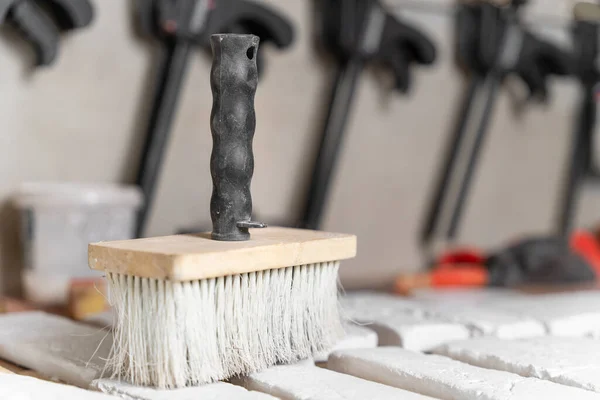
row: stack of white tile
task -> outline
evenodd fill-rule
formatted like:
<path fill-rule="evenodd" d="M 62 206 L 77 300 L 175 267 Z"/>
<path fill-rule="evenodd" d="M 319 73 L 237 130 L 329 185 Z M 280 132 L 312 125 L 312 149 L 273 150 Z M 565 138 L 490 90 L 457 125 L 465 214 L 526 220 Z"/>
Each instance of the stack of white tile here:
<path fill-rule="evenodd" d="M 490 307 L 510 312 L 516 315 L 532 318 L 540 322 L 544 327 L 547 334 L 555 336 L 587 336 L 600 337 L 600 292 L 583 292 L 522 296 L 514 298 L 510 297 L 501 300 L 493 299 L 485 304 Z"/>
<path fill-rule="evenodd" d="M 327 361 L 329 354 L 333 351 L 341 349 L 354 348 L 373 348 L 378 346 L 378 334 L 373 329 L 353 323 L 346 323 L 344 327 L 345 334 L 343 338 L 330 350 L 314 356 L 314 362 L 323 362 Z"/>
<path fill-rule="evenodd" d="M 351 399 L 362 400 L 366 399 L 395 400 L 432 399 L 422 395 L 348 375 L 317 367 L 295 366 L 279 366 L 233 381 L 248 389 L 264 392 L 285 400 L 298 400 L 317 399 L 326 400 Z"/>
<path fill-rule="evenodd" d="M 466 327 L 469 331 L 471 336 L 492 336 L 507 339 L 535 337 L 545 335 L 545 330 L 543 325 L 535 319 L 525 315 L 518 315 L 513 312 L 483 305 L 471 304 L 473 305 L 455 304 L 451 302 L 423 304 L 422 307 L 427 318 L 446 320 Z"/>
<path fill-rule="evenodd" d="M 0 358 L 39 372 L 45 376 L 85 388 L 102 373 L 112 345 L 112 336 L 107 332 L 97 328 L 74 322 L 69 319 L 41 312 L 23 312 L 0 315 Z"/>
<path fill-rule="evenodd" d="M 440 336 L 439 323 L 454 324 L 455 328 L 446 328 L 448 335 L 447 340 L 442 337 L 432 341 L 434 345 L 448 341 L 460 339 L 457 326 L 463 327 L 471 337 L 490 336 L 505 339 L 532 338 L 546 335 L 583 337 L 587 336 L 600 338 L 600 292 L 584 292 L 536 295 L 520 294 L 510 290 L 494 289 L 484 290 L 479 289 L 471 291 L 460 290 L 455 293 L 448 291 L 437 292 L 425 291 L 412 299 L 400 298 L 394 295 L 363 293 L 347 295 L 342 302 L 346 315 L 362 323 L 372 323 L 373 327 L 380 335 L 380 344 L 389 345 L 397 345 L 414 350 L 429 350 L 427 346 L 419 344 L 414 345 L 412 340 L 402 340 L 407 334 L 406 329 L 418 325 L 421 334 L 429 329 L 432 336 Z M 392 332 L 398 332 L 397 339 Z"/>
<path fill-rule="evenodd" d="M 118 398 L 130 400 L 253 399 L 325 400 L 334 399 L 490 399 L 600 399 L 600 340 L 593 339 L 600 330 L 600 295 L 591 292 L 536 296 L 519 295 L 498 291 L 493 294 L 464 292 L 453 298 L 447 293 L 421 295 L 411 300 L 390 295 L 367 293 L 346 296 L 340 300 L 347 315 L 362 325 L 348 324 L 346 337 L 329 353 L 318 355 L 316 361 L 326 361 L 326 368 L 316 367 L 312 359 L 292 366 L 279 366 L 231 381 L 175 390 L 160 390 L 135 386 L 100 377 L 112 341 L 111 334 L 94 326 L 81 324 L 59 317 L 39 312 L 0 315 L 0 357 L 71 385 L 92 389 L 96 393 L 58 384 L 0 373 L 0 399 L 12 400 L 11 394 L 47 393 L 61 399 Z M 419 352 L 425 350 L 437 353 L 432 355 Z"/>

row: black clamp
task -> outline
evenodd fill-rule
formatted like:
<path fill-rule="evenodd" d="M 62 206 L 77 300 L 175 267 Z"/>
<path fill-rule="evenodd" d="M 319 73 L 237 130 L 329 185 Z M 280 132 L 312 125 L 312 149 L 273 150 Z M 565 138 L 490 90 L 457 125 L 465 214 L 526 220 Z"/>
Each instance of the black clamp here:
<path fill-rule="evenodd" d="M 571 139 L 571 145 L 565 180 L 563 185 L 558 215 L 558 232 L 565 236 L 569 234 L 575 219 L 576 208 L 580 189 L 586 180 L 598 181 L 600 177 L 600 170 L 594 157 L 594 135 L 597 124 L 597 96 L 600 79 L 600 44 L 598 35 L 600 34 L 600 7 L 596 3 L 582 3 L 575 4 L 574 10 L 574 21 L 571 29 L 573 46 L 572 59 L 572 73 L 579 80 L 581 97 L 578 111 L 575 115 L 574 127 Z"/>
<path fill-rule="evenodd" d="M 593 136 L 597 120 L 597 94 L 599 89 L 600 77 L 600 5 L 585 3 L 575 7 L 575 20 L 572 28 L 573 56 L 572 71 L 581 84 L 584 96 L 581 113 L 578 117 L 580 123 L 586 126 L 585 130 L 587 134 L 582 144 L 588 150 L 581 154 L 584 163 L 583 173 L 591 178 L 600 179 L 600 168 L 594 162 L 593 152 L 594 148 L 593 141 Z M 581 6 L 585 9 L 578 11 Z"/>
<path fill-rule="evenodd" d="M 525 29 L 519 19 L 519 10 L 528 2 L 521 0 L 502 7 L 486 2 L 471 4 L 461 4 L 457 11 L 456 33 L 458 62 L 468 70 L 483 76 L 489 73 L 497 73 L 503 78 L 509 75 L 516 75 L 525 83 L 529 91 L 529 99 L 537 98 L 544 101 L 548 101 L 548 91 L 547 84 L 549 76 L 568 76 L 571 72 L 571 61 L 568 52 Z"/>
<path fill-rule="evenodd" d="M 458 5 L 456 16 L 456 53 L 458 64 L 470 73 L 470 84 L 457 119 L 457 123 L 450 139 L 445 158 L 441 166 L 438 181 L 420 235 L 420 241 L 427 257 L 434 257 L 440 245 L 446 245 L 457 237 L 461 219 L 492 116 L 499 88 L 506 77 L 515 75 L 526 84 L 529 90 L 527 101 L 536 98 L 547 101 L 549 96 L 547 86 L 548 76 L 567 76 L 571 69 L 569 53 L 529 32 L 519 18 L 520 9 L 526 1 L 516 1 L 500 6 L 487 1 L 474 2 Z"/>
<path fill-rule="evenodd" d="M 411 86 L 410 71 L 415 64 L 424 65 L 433 64 L 436 58 L 436 49 L 432 41 L 422 32 L 394 16 L 377 0 L 324 0 L 319 3 L 319 32 L 323 46 L 337 61 L 337 74 L 332 86 L 331 95 L 317 156 L 314 165 L 300 226 L 307 229 L 319 229 L 326 203 L 331 179 L 336 165 L 353 99 L 356 85 L 366 64 L 381 64 L 389 68 L 394 75 L 395 89 L 401 92 L 408 92 Z"/>
<path fill-rule="evenodd" d="M 160 38 L 173 38 L 188 40 L 195 46 L 203 48 L 206 52 L 210 53 L 211 49 L 210 39 L 212 34 L 227 33 L 253 34 L 259 37 L 262 43 L 271 43 L 280 49 L 288 48 L 294 41 L 294 32 L 292 24 L 285 16 L 271 8 L 252 1 L 244 0 L 138 0 L 139 4 L 137 9 L 139 26 L 144 33 L 154 35 Z M 263 62 L 262 51 L 258 52 L 257 59 L 259 74 L 262 70 Z"/>
<path fill-rule="evenodd" d="M 58 54 L 60 31 L 64 31 L 82 28 L 90 25 L 93 19 L 94 13 L 91 3 L 87 0 L 0 0 L 0 23 L 7 22 L 16 27 L 33 46 L 35 53 L 35 66 L 48 66 L 53 64 Z"/>
<path fill-rule="evenodd" d="M 412 25 L 400 19 L 389 11 L 377 0 L 327 0 L 321 2 L 321 33 L 323 44 L 328 51 L 342 61 L 354 58 L 359 58 L 365 63 L 381 64 L 391 69 L 394 76 L 395 88 L 403 93 L 409 91 L 411 84 L 410 73 L 412 64 L 423 65 L 432 65 L 436 59 L 436 47 L 432 40 L 424 33 Z"/>
<path fill-rule="evenodd" d="M 264 6 L 253 1 L 239 0 L 215 0 L 215 5 L 207 26 L 207 31 L 211 33 L 225 33 L 250 34 L 258 36 L 262 44 L 271 43 L 278 49 L 286 49 L 293 43 L 295 34 L 292 23 L 282 14 L 269 7 Z M 259 76 L 263 73 L 265 67 L 264 56 L 259 48 L 256 59 Z M 209 36 L 205 35 L 203 39 L 203 44 L 206 49 L 210 48 Z"/>

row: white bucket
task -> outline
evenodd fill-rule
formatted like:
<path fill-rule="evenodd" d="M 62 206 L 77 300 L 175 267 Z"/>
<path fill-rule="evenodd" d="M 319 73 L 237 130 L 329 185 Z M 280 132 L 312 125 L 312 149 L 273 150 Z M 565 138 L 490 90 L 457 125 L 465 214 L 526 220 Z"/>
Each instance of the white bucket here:
<path fill-rule="evenodd" d="M 142 196 L 138 187 L 109 184 L 60 183 L 26 183 L 20 187 L 14 197 L 14 203 L 21 213 L 21 239 L 24 264 L 23 279 L 25 298 L 40 305 L 65 304 L 68 297 L 69 284 L 72 279 L 99 276 L 98 272 L 90 270 L 88 266 L 88 243 L 92 242 L 131 239 L 134 235 L 137 212 L 142 203 Z"/>

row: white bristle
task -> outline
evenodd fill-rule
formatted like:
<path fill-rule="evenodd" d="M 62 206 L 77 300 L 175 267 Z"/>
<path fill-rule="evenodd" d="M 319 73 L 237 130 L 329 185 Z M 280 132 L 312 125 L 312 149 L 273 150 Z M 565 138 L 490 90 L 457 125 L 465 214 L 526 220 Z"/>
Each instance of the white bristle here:
<path fill-rule="evenodd" d="M 258 371 L 275 364 L 290 363 L 328 350 L 343 333 L 337 301 L 337 277 L 339 261 L 289 267 L 189 282 L 175 282 L 108 273 L 110 296 L 116 315 L 113 350 L 107 366 L 113 371 L 113 378 L 139 385 L 171 388 L 202 384 Z"/>

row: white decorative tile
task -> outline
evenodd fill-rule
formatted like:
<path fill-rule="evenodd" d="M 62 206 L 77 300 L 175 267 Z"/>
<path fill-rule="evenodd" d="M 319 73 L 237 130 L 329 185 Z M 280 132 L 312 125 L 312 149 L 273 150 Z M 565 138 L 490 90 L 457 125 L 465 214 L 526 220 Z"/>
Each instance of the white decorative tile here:
<path fill-rule="evenodd" d="M 66 318 L 41 312 L 25 312 L 0 315 L 0 358 L 36 371 L 44 375 L 69 384 L 87 388 L 92 381 L 100 376 L 105 364 L 104 360 L 108 357 L 112 343 L 112 336 L 106 332 L 94 327 L 72 321 Z"/>
<path fill-rule="evenodd" d="M 117 400 L 118 398 L 113 396 L 83 389 L 76 387 L 47 381 L 27 376 L 23 376 L 15 374 L 0 374 L 0 399 L 5 400 L 35 400 L 39 399 L 48 400 Z"/>
<path fill-rule="evenodd" d="M 91 388 L 127 400 L 212 400 L 229 399 L 252 400 L 275 400 L 272 396 L 254 391 L 249 391 L 239 386 L 233 385 L 229 383 L 221 382 L 194 387 L 190 387 L 170 390 L 160 390 L 148 387 L 136 386 L 123 382 L 106 379 L 102 379 L 92 382 Z"/>
<path fill-rule="evenodd" d="M 543 325 L 535 319 L 524 315 L 519 315 L 514 312 L 491 307 L 475 303 L 471 305 L 457 304 L 451 302 L 433 303 L 422 304 L 425 316 L 456 323 L 461 324 L 468 328 L 473 336 L 492 336 L 504 339 L 522 338 L 535 337 L 545 335 L 545 330 Z"/>
<path fill-rule="evenodd" d="M 441 356 L 418 353 L 395 347 L 380 347 L 375 349 L 362 349 L 342 350 L 334 353 L 330 356 L 327 367 L 336 371 L 349 374 L 369 380 L 442 399 L 476 400 L 485 399 L 489 400 L 574 399 L 600 399 L 600 394 L 533 378 L 525 378 L 515 374 L 472 366 Z"/>
<path fill-rule="evenodd" d="M 344 325 L 345 332 L 345 336 L 335 344 L 331 351 L 321 353 L 314 357 L 314 362 L 322 362 L 326 361 L 330 353 L 336 350 L 350 348 L 372 348 L 378 346 L 378 337 L 376 332 L 368 327 L 359 325 L 352 323 L 348 323 Z"/>
<path fill-rule="evenodd" d="M 322 368 L 316 367 L 292 366 L 279 366 L 233 381 L 251 390 L 255 390 L 268 393 L 284 400 L 373 400 L 411 400 L 430 399 L 430 397 L 423 396 L 418 394 L 354 377 L 346 374 L 342 374 Z"/>
<path fill-rule="evenodd" d="M 484 338 L 453 342 L 440 347 L 435 352 L 469 364 L 491 369 L 508 371 L 527 377 L 534 377 L 570 386 L 578 387 L 600 393 L 600 341 L 586 338 L 549 337 L 509 341 L 492 338 Z"/>
<path fill-rule="evenodd" d="M 574 292 L 570 293 L 535 295 L 527 297 L 521 297 L 513 299 L 504 299 L 500 301 L 489 301 L 487 306 L 507 311 L 514 314 L 536 319 L 545 327 L 547 334 L 555 336 L 600 336 L 600 292 Z"/>

